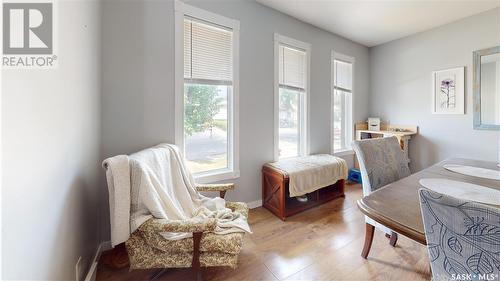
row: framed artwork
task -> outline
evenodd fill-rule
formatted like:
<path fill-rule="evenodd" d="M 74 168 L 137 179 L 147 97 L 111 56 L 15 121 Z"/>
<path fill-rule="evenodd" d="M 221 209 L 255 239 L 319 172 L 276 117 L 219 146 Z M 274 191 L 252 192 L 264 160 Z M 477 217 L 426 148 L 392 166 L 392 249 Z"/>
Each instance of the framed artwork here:
<path fill-rule="evenodd" d="M 433 72 L 433 114 L 465 114 L 465 99 L 464 76 L 464 67 L 459 67 L 457 68 L 448 69 Z"/>

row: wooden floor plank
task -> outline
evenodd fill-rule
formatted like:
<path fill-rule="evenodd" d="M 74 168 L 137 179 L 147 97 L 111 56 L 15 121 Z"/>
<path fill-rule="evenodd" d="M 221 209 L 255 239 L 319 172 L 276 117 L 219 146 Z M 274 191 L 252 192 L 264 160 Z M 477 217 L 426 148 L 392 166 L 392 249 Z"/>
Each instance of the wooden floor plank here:
<path fill-rule="evenodd" d="M 253 234 L 246 237 L 243 249 L 240 255 L 238 269 L 218 268 L 203 269 L 204 280 L 368 280 L 430 280 L 429 263 L 425 247 L 404 237 L 399 237 L 396 247 L 391 247 L 388 240 L 381 231 L 376 231 L 371 251 L 367 261 L 360 256 L 364 240 L 364 217 L 357 208 L 356 202 L 362 195 L 361 185 L 346 185 L 346 198 L 340 198 L 292 217 L 283 222 L 263 208 L 251 209 L 249 220 Z M 152 271 L 146 270 L 129 272 L 129 269 L 114 270 L 101 263 L 98 267 L 97 280 L 108 281 L 147 280 Z M 192 276 L 190 269 L 171 269 L 158 280 L 188 280 Z"/>

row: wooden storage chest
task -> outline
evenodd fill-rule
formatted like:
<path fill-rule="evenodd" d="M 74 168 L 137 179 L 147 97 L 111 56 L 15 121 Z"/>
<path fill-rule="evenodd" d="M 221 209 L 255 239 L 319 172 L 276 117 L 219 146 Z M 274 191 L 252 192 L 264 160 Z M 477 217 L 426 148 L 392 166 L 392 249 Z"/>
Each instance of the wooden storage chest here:
<path fill-rule="evenodd" d="M 341 197 L 345 197 L 344 192 L 344 179 L 339 180 L 334 184 L 322 188 L 307 194 L 308 199 L 307 202 L 300 202 L 295 198 L 289 196 L 289 176 L 284 172 L 267 164 L 262 167 L 262 202 L 263 206 L 284 221 L 288 217 L 331 200 Z"/>

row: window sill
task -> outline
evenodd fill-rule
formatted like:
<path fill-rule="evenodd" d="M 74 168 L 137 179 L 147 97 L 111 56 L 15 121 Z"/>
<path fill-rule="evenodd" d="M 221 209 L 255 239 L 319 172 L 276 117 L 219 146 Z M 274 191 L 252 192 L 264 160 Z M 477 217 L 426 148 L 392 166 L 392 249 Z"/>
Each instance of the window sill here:
<path fill-rule="evenodd" d="M 217 182 L 225 180 L 227 180 L 239 178 L 241 172 L 237 171 L 233 171 L 225 170 L 223 171 L 218 171 L 210 173 L 205 173 L 197 175 L 194 176 L 196 183 L 205 184 Z"/>
<path fill-rule="evenodd" d="M 342 149 L 344 150 L 340 150 L 334 151 L 333 155 L 338 157 L 350 155 L 354 155 L 356 153 L 351 149 Z"/>

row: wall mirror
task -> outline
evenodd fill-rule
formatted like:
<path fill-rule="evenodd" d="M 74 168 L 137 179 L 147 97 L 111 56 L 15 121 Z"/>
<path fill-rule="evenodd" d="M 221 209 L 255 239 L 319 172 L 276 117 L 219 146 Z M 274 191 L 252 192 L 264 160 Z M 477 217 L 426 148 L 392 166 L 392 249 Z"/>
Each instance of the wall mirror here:
<path fill-rule="evenodd" d="M 474 108 L 474 129 L 495 130 L 500 130 L 500 46 L 477 51 L 474 52 L 473 70 L 474 74 L 473 88 Z"/>

